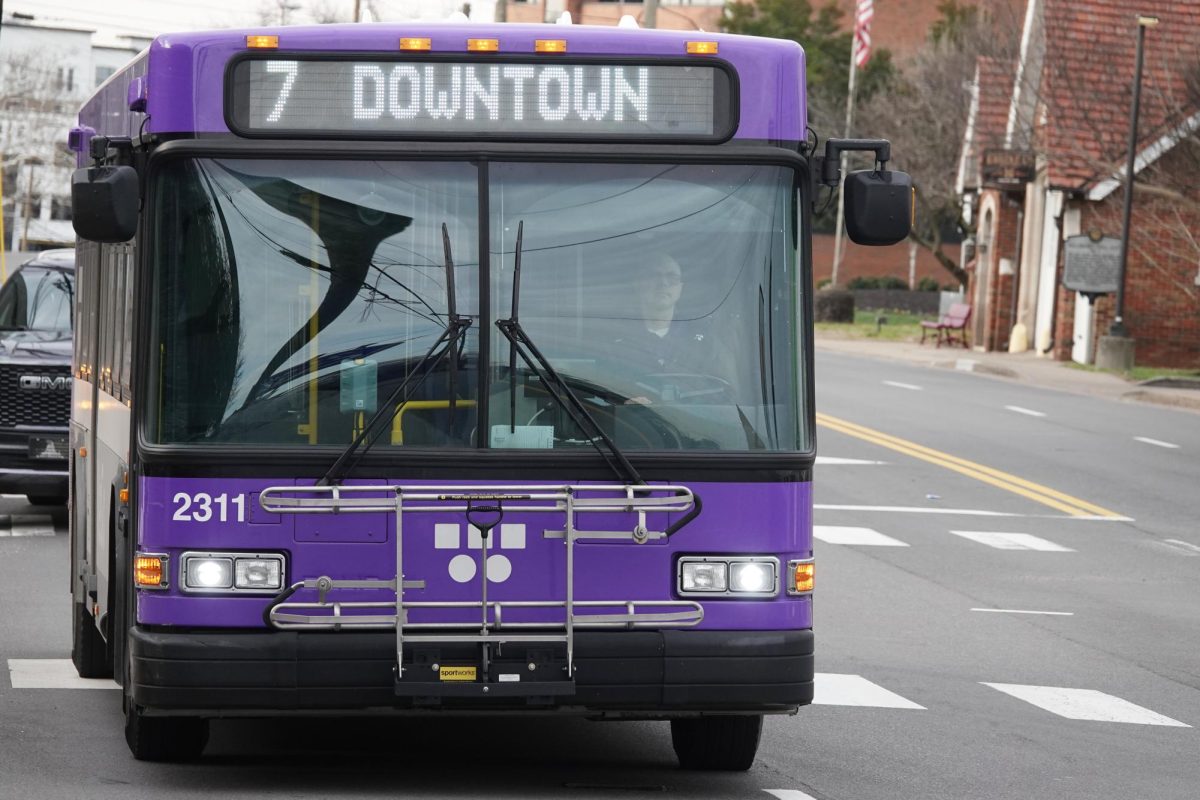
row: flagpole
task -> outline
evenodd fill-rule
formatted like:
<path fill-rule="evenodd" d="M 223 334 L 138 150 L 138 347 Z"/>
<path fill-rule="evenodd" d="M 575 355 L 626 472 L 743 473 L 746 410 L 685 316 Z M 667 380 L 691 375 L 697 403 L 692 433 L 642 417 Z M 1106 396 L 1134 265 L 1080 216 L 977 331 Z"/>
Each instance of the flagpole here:
<path fill-rule="evenodd" d="M 843 251 L 844 207 L 844 179 L 847 162 L 847 154 L 843 152 L 840 156 L 840 174 L 844 177 L 839 182 L 837 209 L 837 218 L 835 230 L 835 246 L 831 280 L 831 285 L 838 285 L 839 270 Z M 851 138 L 855 103 L 857 66 L 856 41 L 852 41 L 845 128 L 844 133 L 844 138 Z"/>

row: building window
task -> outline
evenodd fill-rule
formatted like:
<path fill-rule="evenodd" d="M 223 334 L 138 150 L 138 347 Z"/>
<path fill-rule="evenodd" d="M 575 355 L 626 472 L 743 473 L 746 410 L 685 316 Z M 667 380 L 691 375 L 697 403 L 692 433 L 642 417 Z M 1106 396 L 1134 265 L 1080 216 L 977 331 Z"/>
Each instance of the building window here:
<path fill-rule="evenodd" d="M 95 85 L 98 86 L 116 72 L 115 68 L 104 66 L 97 66 L 95 69 Z"/>
<path fill-rule="evenodd" d="M 74 90 L 74 68 L 67 68 L 59 67 L 57 73 L 56 88 L 60 91 L 67 91 L 69 92 Z"/>
<path fill-rule="evenodd" d="M 70 199 L 56 197 L 51 199 L 50 214 L 51 220 L 71 221 L 72 217 L 72 212 Z"/>

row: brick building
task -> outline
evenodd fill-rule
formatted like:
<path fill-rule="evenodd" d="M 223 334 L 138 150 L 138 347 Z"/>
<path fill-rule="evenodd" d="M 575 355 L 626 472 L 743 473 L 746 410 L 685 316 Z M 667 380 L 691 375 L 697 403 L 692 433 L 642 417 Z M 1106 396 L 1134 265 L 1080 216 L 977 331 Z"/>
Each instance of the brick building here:
<path fill-rule="evenodd" d="M 1200 367 L 1200 100 L 1196 80 L 1200 73 L 1200 4 L 1142 0 L 1134 7 L 1120 0 L 1027 0 L 1020 61 L 1009 71 L 979 60 L 971 118 L 977 127 L 965 136 L 960 178 L 968 210 L 976 216 L 978 246 L 971 273 L 976 322 L 975 346 L 1016 351 L 1033 348 L 1040 354 L 1091 364 L 1098 337 L 1108 332 L 1115 298 L 1102 296 L 1095 304 L 1061 287 L 1063 241 L 1071 236 L 1091 232 L 1119 238 L 1138 14 L 1159 17 L 1160 24 L 1147 30 L 1135 177 L 1140 190 L 1135 193 L 1126 280 L 1125 325 L 1136 342 L 1136 362 L 1146 365 Z M 1004 185 L 989 182 L 980 165 L 986 150 L 1001 151 L 1015 163 L 1028 159 L 1027 182 Z M 998 97 L 1007 97 L 1002 116 L 996 106 Z"/>

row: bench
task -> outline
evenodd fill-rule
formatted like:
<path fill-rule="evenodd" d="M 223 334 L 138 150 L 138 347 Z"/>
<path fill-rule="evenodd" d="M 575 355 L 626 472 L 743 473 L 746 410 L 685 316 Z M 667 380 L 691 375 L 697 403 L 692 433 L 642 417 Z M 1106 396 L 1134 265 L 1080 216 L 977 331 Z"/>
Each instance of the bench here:
<path fill-rule="evenodd" d="M 940 347 L 943 341 L 948 345 L 959 343 L 965 350 L 968 346 L 966 340 L 966 326 L 970 318 L 972 309 L 969 304 L 957 303 L 951 306 L 946 314 L 940 317 L 937 321 L 921 321 L 922 333 L 921 344 L 925 342 L 927 333 L 932 330 L 936 332 L 936 346 Z"/>

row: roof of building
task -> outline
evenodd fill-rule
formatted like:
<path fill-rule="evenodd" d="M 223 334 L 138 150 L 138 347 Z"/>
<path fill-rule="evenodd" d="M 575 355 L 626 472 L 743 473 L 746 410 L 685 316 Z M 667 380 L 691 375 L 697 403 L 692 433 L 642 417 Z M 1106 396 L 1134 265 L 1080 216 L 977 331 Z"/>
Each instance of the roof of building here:
<path fill-rule="evenodd" d="M 1043 0 L 1046 48 L 1041 97 L 1045 107 L 1045 124 L 1040 126 L 1040 144 L 1048 156 L 1051 186 L 1080 190 L 1106 177 L 1123 165 L 1128 141 L 1138 15 L 1158 16 L 1160 23 L 1146 30 L 1138 150 L 1148 147 L 1197 112 L 1198 98 L 1188 92 L 1189 69 L 1195 69 L 1200 48 L 1200 14 L 1194 4 L 1165 0 L 1140 0 L 1136 5 L 1123 0 Z"/>
<path fill-rule="evenodd" d="M 964 188 L 977 188 L 980 181 L 979 170 L 983 154 L 988 149 L 1004 147 L 1009 109 L 1013 89 L 1016 64 L 1010 60 L 981 56 L 976 61 L 975 85 L 968 132 L 960 177 Z"/>

